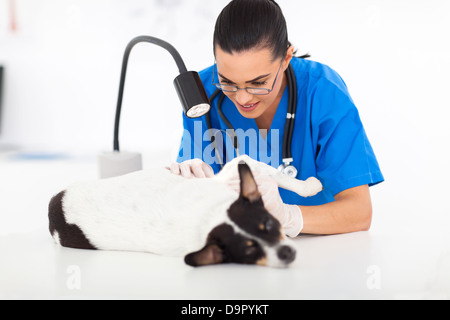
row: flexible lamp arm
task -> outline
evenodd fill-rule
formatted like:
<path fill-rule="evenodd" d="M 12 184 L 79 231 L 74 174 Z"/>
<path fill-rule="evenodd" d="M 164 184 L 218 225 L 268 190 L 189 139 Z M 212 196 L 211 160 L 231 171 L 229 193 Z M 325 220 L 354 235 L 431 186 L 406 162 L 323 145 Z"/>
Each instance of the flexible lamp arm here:
<path fill-rule="evenodd" d="M 160 39 L 154 37 L 148 36 L 140 36 L 133 39 L 128 45 L 126 49 L 124 54 L 121 72 L 120 84 L 116 112 L 115 120 L 114 137 L 114 151 L 120 152 L 119 139 L 119 129 L 121 112 L 123 97 L 125 82 L 126 75 L 128 62 L 131 51 L 135 45 L 142 42 L 146 42 L 154 44 L 159 46 L 167 50 L 171 54 L 175 61 L 178 67 L 180 74 L 183 74 L 187 72 L 187 69 L 180 55 L 176 49 L 170 44 Z"/>

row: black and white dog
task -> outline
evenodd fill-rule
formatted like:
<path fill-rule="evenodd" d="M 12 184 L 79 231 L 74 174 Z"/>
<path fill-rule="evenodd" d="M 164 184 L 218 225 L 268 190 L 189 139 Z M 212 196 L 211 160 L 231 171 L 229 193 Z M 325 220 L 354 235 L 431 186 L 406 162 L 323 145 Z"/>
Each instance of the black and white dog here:
<path fill-rule="evenodd" d="M 265 208 L 251 170 L 273 176 L 280 187 L 296 192 L 303 196 L 311 196 L 322 190 L 320 182 L 314 178 L 303 181 L 290 178 L 267 165 L 244 156 L 231 161 L 218 175 L 210 179 L 187 179 L 173 174 L 166 169 L 142 171 L 119 177 L 75 184 L 53 197 L 49 205 L 49 227 L 51 235 L 58 244 L 70 248 L 146 252 L 170 256 L 185 256 L 185 261 L 188 265 L 197 266 L 224 263 L 258 264 L 274 267 L 285 267 L 295 260 L 296 252 L 290 239 L 285 238 L 279 223 Z M 227 185 L 226 181 L 235 175 L 238 170 L 241 188 L 239 195 Z"/>

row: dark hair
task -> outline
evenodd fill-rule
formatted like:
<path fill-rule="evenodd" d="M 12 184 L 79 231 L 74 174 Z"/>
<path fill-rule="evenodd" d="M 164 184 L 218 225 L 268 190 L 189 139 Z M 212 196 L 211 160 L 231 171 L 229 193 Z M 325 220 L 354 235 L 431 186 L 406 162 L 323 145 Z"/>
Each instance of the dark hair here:
<path fill-rule="evenodd" d="M 238 53 L 253 49 L 271 49 L 273 61 L 285 56 L 291 44 L 288 39 L 288 34 L 286 21 L 280 7 L 275 1 L 269 0 L 232 0 L 223 10 L 219 16 L 216 23 L 214 35 L 214 54 L 217 45 L 224 51 L 230 54 L 234 52 Z M 306 58 L 310 55 L 304 55 L 299 58 Z"/>

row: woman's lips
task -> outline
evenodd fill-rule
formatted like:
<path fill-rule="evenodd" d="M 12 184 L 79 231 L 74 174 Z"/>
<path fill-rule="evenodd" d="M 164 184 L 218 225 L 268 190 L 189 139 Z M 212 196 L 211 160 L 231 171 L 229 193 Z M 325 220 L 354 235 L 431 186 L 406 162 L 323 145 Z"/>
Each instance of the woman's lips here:
<path fill-rule="evenodd" d="M 245 105 L 245 106 L 238 103 L 237 103 L 240 109 L 244 112 L 251 112 L 257 108 L 260 102 L 255 102 L 257 103 L 251 104 Z"/>

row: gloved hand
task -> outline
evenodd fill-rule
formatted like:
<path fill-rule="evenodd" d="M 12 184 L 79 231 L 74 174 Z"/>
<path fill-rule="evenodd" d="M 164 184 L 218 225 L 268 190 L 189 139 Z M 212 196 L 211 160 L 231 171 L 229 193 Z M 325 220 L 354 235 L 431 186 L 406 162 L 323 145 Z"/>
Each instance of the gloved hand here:
<path fill-rule="evenodd" d="M 296 205 L 289 205 L 284 203 L 279 193 L 279 189 L 277 183 L 272 177 L 265 175 L 261 175 L 254 178 L 257 183 L 259 192 L 261 193 L 265 208 L 270 213 L 276 218 L 278 219 L 286 235 L 290 237 L 297 237 L 303 229 L 303 216 L 300 207 Z"/>
<path fill-rule="evenodd" d="M 299 206 L 285 204 L 280 196 L 278 186 L 275 180 L 271 176 L 260 174 L 253 174 L 266 209 L 272 215 L 279 220 L 285 234 L 290 237 L 295 237 L 299 235 L 303 228 L 303 218 L 301 210 Z M 240 191 L 240 180 L 233 179 L 227 183 L 232 189 L 238 192 Z"/>
<path fill-rule="evenodd" d="M 172 163 L 170 168 L 168 168 L 173 174 L 180 175 L 186 178 L 210 178 L 214 176 L 214 172 L 212 168 L 206 163 L 199 159 L 193 159 L 180 163 Z"/>

